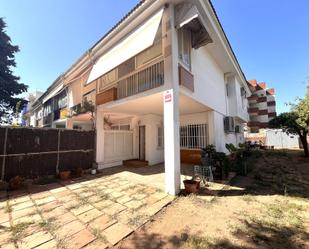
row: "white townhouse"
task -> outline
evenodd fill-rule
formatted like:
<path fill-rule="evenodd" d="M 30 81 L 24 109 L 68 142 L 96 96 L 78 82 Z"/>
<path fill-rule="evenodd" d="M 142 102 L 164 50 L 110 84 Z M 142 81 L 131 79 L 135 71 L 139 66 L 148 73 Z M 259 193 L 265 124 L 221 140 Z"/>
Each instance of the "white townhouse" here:
<path fill-rule="evenodd" d="M 85 129 L 90 119 L 87 113 L 70 118 L 67 114 L 79 109 L 86 98 L 96 104 L 95 122 L 96 130 L 96 160 L 100 168 L 122 165 L 125 160 L 136 159 L 151 165 L 164 162 L 166 193 L 177 194 L 180 188 L 180 163 L 199 163 L 200 149 L 210 144 L 215 145 L 218 151 L 225 151 L 225 143 L 238 144 L 244 142 L 243 127 L 249 120 L 247 97 L 251 95 L 244 75 L 228 41 L 210 0 L 145 0 L 139 2 L 131 11 L 50 86 L 36 103 L 37 110 L 44 113 L 35 120 L 41 126 L 61 128 L 75 128 L 80 126 Z"/>
<path fill-rule="evenodd" d="M 164 162 L 166 191 L 171 194 L 178 194 L 180 187 L 180 162 L 195 162 L 200 149 L 209 144 L 215 145 L 218 151 L 225 151 L 225 143 L 238 144 L 244 142 L 243 126 L 249 120 L 247 97 L 251 95 L 244 75 L 228 41 L 210 0 L 193 0 L 189 1 L 171 0 L 146 0 L 141 2 L 132 10 L 89 51 L 94 63 L 86 83 L 96 82 L 96 117 L 97 147 L 96 160 L 100 168 L 121 165 L 124 160 L 135 159 L 146 161 L 151 165 Z"/>

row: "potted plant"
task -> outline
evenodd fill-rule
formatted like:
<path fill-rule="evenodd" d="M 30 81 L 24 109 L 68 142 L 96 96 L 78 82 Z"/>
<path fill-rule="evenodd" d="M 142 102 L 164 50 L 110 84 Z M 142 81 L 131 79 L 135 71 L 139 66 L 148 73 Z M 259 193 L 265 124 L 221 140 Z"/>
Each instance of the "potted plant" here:
<path fill-rule="evenodd" d="M 15 190 L 20 188 L 22 185 L 24 180 L 25 179 L 19 176 L 14 176 L 16 177 L 11 178 L 9 182 L 9 186 L 11 190 Z"/>
<path fill-rule="evenodd" d="M 68 180 L 70 178 L 71 172 L 72 171 L 66 170 L 64 171 L 60 171 L 59 176 L 61 180 Z"/>
<path fill-rule="evenodd" d="M 98 165 L 96 162 L 93 162 L 91 172 L 92 175 L 95 175 L 97 173 Z"/>
<path fill-rule="evenodd" d="M 197 193 L 199 191 L 200 187 L 200 181 L 196 179 L 192 178 L 194 179 L 187 179 L 183 181 L 185 188 L 186 193 L 190 194 L 191 193 Z"/>
<path fill-rule="evenodd" d="M 84 172 L 82 168 L 83 167 L 78 167 L 75 171 L 75 176 L 77 177 L 81 177 L 82 176 Z"/>

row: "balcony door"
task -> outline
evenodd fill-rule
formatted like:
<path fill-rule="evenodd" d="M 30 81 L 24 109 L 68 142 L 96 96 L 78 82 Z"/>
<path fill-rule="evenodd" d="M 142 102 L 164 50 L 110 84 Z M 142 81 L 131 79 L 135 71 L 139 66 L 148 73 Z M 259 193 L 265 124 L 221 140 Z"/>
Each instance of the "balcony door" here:
<path fill-rule="evenodd" d="M 139 126 L 139 160 L 143 160 L 144 161 L 146 159 L 145 154 L 145 126 Z"/>

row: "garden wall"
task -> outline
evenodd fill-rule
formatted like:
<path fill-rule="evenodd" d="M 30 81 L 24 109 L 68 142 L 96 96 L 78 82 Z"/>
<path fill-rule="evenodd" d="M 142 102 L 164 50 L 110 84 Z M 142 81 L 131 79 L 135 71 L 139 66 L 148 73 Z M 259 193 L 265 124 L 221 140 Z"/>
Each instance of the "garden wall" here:
<path fill-rule="evenodd" d="M 59 129 L 31 128 L 0 127 L 0 179 L 7 180 L 17 175 L 27 178 L 34 178 L 39 176 L 54 175 L 63 170 L 73 170 L 79 167 L 86 169 L 91 168 L 94 158 L 94 151 L 95 135 L 94 131 L 86 131 Z"/>

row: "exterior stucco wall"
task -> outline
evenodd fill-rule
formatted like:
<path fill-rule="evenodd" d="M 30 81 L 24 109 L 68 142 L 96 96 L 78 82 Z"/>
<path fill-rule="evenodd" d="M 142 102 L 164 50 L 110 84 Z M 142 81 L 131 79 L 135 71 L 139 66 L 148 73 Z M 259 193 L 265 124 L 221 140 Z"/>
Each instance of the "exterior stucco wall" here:
<path fill-rule="evenodd" d="M 145 132 L 146 134 L 145 139 L 146 147 L 145 149 L 146 159 L 149 163 L 149 165 L 153 165 L 164 162 L 164 149 L 162 148 L 158 148 L 157 144 L 158 140 L 158 127 L 163 127 L 163 117 L 157 115 L 149 114 L 140 117 L 140 125 L 145 125 L 146 130 Z M 138 142 L 136 146 L 139 146 Z"/>
<path fill-rule="evenodd" d="M 201 103 L 221 113 L 226 114 L 226 98 L 224 76 L 223 70 L 219 67 L 213 58 L 208 51 L 206 47 L 202 47 L 198 49 L 192 49 L 192 72 L 194 76 L 194 92 L 192 95 L 192 97 Z"/>

